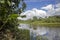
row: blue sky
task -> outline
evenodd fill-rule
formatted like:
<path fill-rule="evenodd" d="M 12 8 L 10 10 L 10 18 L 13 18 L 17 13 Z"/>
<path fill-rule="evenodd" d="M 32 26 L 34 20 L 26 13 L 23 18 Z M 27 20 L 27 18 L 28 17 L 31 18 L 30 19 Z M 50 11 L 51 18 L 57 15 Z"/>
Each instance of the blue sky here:
<path fill-rule="evenodd" d="M 34 8 L 40 9 L 40 8 L 48 5 L 51 4 L 56 5 L 54 4 L 60 3 L 60 0 L 24 0 L 27 6 L 25 10 L 26 12 L 26 10 L 30 10 Z M 20 5 L 19 4 L 19 6 L 20 6 Z"/>
<path fill-rule="evenodd" d="M 25 12 L 20 13 L 23 15 L 24 14 L 28 17 L 25 19 L 24 17 L 24 20 L 28 19 L 32 17 L 33 19 L 33 16 L 40 17 L 38 16 L 42 17 L 42 18 L 47 16 L 47 17 L 55 15 L 60 15 L 60 0 L 24 0 L 27 6 L 25 10 Z M 20 5 L 19 4 L 19 6 L 20 6 Z M 27 13 L 28 13 L 28 14 L 27 15 Z M 22 18 L 21 17 L 21 19 L 22 19 Z"/>
<path fill-rule="evenodd" d="M 60 2 L 60 0 L 24 0 L 26 4 L 27 5 L 26 10 L 30 10 L 34 8 L 40 9 L 40 8 L 50 4 L 55 4 Z"/>

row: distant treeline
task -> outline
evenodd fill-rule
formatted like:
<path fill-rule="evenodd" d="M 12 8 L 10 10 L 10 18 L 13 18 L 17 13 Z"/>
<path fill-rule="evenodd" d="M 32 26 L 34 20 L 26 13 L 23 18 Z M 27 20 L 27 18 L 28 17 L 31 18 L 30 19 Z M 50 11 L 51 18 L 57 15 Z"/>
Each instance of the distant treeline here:
<path fill-rule="evenodd" d="M 37 19 L 35 16 L 32 21 L 30 18 L 30 20 L 24 21 L 20 20 L 21 24 L 22 23 L 28 22 L 27 23 L 38 21 L 41 23 L 60 23 L 60 16 L 51 16 L 47 18 L 43 18 Z"/>

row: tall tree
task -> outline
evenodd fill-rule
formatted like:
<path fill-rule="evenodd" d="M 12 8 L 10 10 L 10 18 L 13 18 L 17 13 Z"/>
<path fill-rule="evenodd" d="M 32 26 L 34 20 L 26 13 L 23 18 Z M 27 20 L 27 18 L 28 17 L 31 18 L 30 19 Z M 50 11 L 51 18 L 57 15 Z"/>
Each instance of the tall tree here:
<path fill-rule="evenodd" d="M 15 38 L 13 39 L 15 40 L 16 39 L 16 35 L 18 30 L 18 26 L 17 28 L 18 23 L 17 16 L 18 18 L 17 12 L 18 14 L 17 10 L 19 10 L 19 7 L 18 8 L 19 4 L 23 7 L 21 8 L 20 9 L 20 10 L 23 9 L 23 10 L 27 7 L 24 7 L 25 3 L 23 0 L 0 0 L 0 40 L 13 40 L 12 38 Z M 23 4 L 20 4 L 21 3 Z"/>

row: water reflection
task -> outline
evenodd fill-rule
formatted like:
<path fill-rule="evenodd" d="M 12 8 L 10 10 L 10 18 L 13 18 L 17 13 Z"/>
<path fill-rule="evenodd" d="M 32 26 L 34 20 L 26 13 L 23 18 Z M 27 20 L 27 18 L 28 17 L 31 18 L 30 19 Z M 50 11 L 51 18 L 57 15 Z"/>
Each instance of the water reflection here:
<path fill-rule="evenodd" d="M 36 26 L 36 29 L 34 29 L 34 26 L 27 24 L 21 24 L 20 23 L 19 28 L 24 29 L 30 30 L 30 36 L 31 40 L 40 40 L 36 38 L 39 37 L 42 39 L 42 40 L 46 40 L 44 39 L 49 40 L 60 40 L 60 28 L 56 27 L 57 28 L 51 27 L 46 27 Z M 43 38 L 41 38 L 41 37 L 42 37 Z"/>

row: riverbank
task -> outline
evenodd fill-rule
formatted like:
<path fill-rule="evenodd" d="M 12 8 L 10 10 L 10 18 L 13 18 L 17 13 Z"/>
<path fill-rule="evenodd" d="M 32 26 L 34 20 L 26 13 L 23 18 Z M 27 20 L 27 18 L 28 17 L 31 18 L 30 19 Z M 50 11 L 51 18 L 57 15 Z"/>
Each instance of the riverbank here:
<path fill-rule="evenodd" d="M 37 23 L 33 22 L 35 23 L 31 23 L 31 25 L 35 25 L 44 26 L 55 27 L 60 27 L 60 23 Z"/>
<path fill-rule="evenodd" d="M 60 23 L 48 23 L 44 22 L 44 23 L 37 21 L 33 22 L 23 21 L 18 22 L 24 24 L 29 24 L 37 26 L 37 25 L 42 26 L 51 26 L 56 27 L 60 27 Z"/>
<path fill-rule="evenodd" d="M 55 26 L 53 27 L 58 26 L 60 27 L 60 16 L 52 16 L 48 18 L 42 18 L 38 19 L 34 18 L 33 20 L 26 20 L 22 21 L 24 20 L 19 20 L 19 23 L 28 24 L 34 25 L 47 26 Z"/>

